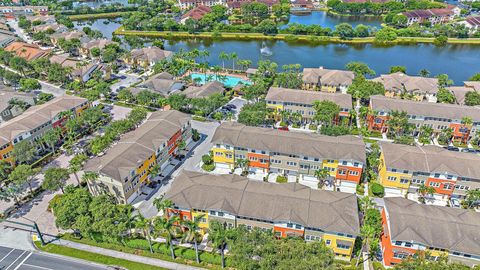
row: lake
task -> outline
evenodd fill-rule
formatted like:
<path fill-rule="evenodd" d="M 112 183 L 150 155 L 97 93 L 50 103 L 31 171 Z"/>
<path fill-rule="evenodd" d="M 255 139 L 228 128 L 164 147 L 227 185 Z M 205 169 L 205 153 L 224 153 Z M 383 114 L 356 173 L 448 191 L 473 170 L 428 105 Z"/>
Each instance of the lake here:
<path fill-rule="evenodd" d="M 337 24 L 344 23 L 349 23 L 354 27 L 359 24 L 363 24 L 369 26 L 380 28 L 381 27 L 382 19 L 381 17 L 363 16 L 345 16 L 331 15 L 324 11 L 315 11 L 310 14 L 306 15 L 290 15 L 289 23 L 296 23 L 308 25 L 316 24 L 333 29 L 334 29 Z M 280 28 L 284 28 L 287 26 L 285 25 Z"/>
<path fill-rule="evenodd" d="M 418 74 L 421 69 L 428 69 L 432 75 L 447 73 L 454 82 L 458 85 L 475 73 L 480 71 L 480 45 L 448 45 L 440 48 L 430 44 L 406 45 L 399 45 L 388 47 L 377 46 L 370 44 L 357 44 L 353 45 L 337 44 L 311 45 L 280 41 L 266 41 L 267 46 L 272 50 L 273 56 L 265 57 L 260 54 L 260 50 L 263 41 L 234 41 L 230 40 L 222 41 L 214 41 L 197 39 L 185 41 L 168 41 L 165 45 L 168 50 L 177 51 L 181 49 L 189 50 L 197 48 L 202 50 L 206 49 L 210 51 L 209 61 L 214 65 L 222 64 L 217 56 L 223 51 L 228 53 L 236 52 L 239 59 L 250 59 L 255 65 L 259 59 L 269 59 L 278 63 L 280 67 L 285 64 L 298 63 L 305 67 L 317 67 L 322 66 L 333 69 L 343 69 L 349 61 L 360 61 L 366 63 L 379 74 L 387 73 L 392 65 L 402 65 L 407 67 L 407 73 L 413 75 Z M 80 23 L 84 24 L 89 21 L 74 22 L 78 29 L 88 26 L 95 30 L 100 30 L 106 38 L 111 38 L 113 31 L 119 27 L 119 23 L 111 22 L 107 24 L 102 23 L 107 19 L 98 19 L 91 25 L 77 25 Z"/>
<path fill-rule="evenodd" d="M 99 7 L 103 5 L 107 6 L 109 5 L 116 4 L 120 4 L 124 6 L 130 6 L 130 3 L 129 5 L 128 0 L 98 0 L 96 1 L 81 1 L 73 2 L 73 8 L 75 8 L 83 6 L 87 6 L 94 9 Z"/>
<path fill-rule="evenodd" d="M 115 21 L 120 21 L 120 18 L 118 18 L 114 21 L 111 19 L 102 19 L 92 20 L 74 21 L 74 27 L 79 30 L 82 30 L 84 26 L 85 27 L 90 27 L 92 30 L 96 30 L 101 31 L 105 38 L 111 39 L 112 37 L 112 33 L 121 26 L 121 23 Z"/>

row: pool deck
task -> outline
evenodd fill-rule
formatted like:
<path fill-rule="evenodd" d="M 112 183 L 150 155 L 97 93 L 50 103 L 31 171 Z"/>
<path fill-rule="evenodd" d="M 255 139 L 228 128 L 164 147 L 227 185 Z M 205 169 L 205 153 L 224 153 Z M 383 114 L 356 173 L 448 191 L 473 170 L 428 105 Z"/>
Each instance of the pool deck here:
<path fill-rule="evenodd" d="M 235 74 L 223 72 L 215 73 L 210 71 L 206 72 L 207 73 L 197 71 L 193 72 L 192 71 L 188 71 L 182 76 L 181 77 L 181 78 L 190 76 L 193 74 L 197 74 L 204 75 L 202 74 L 213 75 L 218 75 L 234 77 L 238 78 L 242 80 L 249 81 L 251 82 L 251 79 L 249 78 L 244 74 Z"/>

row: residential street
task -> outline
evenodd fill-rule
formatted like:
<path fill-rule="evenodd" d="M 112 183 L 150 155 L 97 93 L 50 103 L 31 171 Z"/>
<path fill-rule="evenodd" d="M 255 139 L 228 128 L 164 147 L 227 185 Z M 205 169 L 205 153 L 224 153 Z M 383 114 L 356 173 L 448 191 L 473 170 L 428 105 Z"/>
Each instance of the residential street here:
<path fill-rule="evenodd" d="M 112 92 L 118 92 L 122 86 L 123 87 L 127 88 L 130 86 L 141 81 L 141 78 L 137 75 L 132 74 L 130 73 L 126 73 L 121 71 L 116 75 L 119 76 L 123 76 L 126 78 L 120 79 L 120 81 L 111 85 L 111 88 Z"/>

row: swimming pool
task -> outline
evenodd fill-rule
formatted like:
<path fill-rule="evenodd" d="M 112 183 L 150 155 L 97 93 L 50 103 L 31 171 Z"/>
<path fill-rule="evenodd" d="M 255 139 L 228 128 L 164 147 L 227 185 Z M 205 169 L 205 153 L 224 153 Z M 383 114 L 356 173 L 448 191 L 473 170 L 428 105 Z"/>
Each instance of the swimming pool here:
<path fill-rule="evenodd" d="M 232 88 L 236 86 L 237 84 L 242 83 L 246 85 L 250 85 L 252 84 L 250 81 L 244 80 L 240 78 L 232 76 L 225 76 L 225 80 L 220 82 L 223 82 L 224 86 L 227 87 Z M 193 73 L 192 72 L 191 77 L 194 82 L 196 78 L 200 79 L 199 83 L 203 85 L 204 84 L 206 83 L 206 78 L 210 76 L 211 76 L 211 80 L 215 80 L 220 81 L 216 76 L 212 74 L 206 74 L 208 75 L 203 74 Z"/>

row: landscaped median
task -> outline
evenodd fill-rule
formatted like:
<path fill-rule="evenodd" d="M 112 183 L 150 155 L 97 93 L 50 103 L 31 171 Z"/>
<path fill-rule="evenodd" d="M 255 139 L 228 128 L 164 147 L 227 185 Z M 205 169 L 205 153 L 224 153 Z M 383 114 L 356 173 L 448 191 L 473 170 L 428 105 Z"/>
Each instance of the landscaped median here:
<path fill-rule="evenodd" d="M 54 244 L 49 244 L 45 246 L 41 246 L 40 242 L 35 242 L 35 246 L 40 250 L 46 252 L 54 254 L 66 256 L 84 260 L 92 262 L 112 266 L 118 266 L 123 267 L 130 270 L 163 270 L 164 268 L 159 267 L 135 262 L 94 253 L 76 249 Z"/>
<path fill-rule="evenodd" d="M 312 43 L 334 43 L 357 44 L 368 44 L 375 43 L 375 37 L 356 38 L 346 39 L 342 39 L 336 36 L 323 36 L 301 35 L 284 34 L 266 35 L 262 33 L 251 33 L 203 32 L 195 33 L 171 31 L 145 31 L 125 30 L 121 27 L 112 33 L 115 35 L 144 37 L 152 38 L 179 39 L 188 39 L 195 38 L 212 39 L 235 40 L 277 40 L 301 42 Z M 435 38 L 421 37 L 399 37 L 394 41 L 385 45 L 417 43 L 434 43 Z M 463 39 L 455 38 L 449 38 L 447 42 L 453 44 L 476 44 L 480 45 L 480 38 L 467 38 Z"/>
<path fill-rule="evenodd" d="M 98 19 L 107 18 L 114 18 L 121 17 L 124 15 L 130 13 L 127 11 L 125 12 L 116 12 L 102 13 L 84 14 L 68 15 L 68 18 L 73 21 L 82 20 Z"/>
<path fill-rule="evenodd" d="M 120 243 L 112 243 L 97 241 L 85 238 L 79 238 L 69 234 L 64 234 L 61 238 L 65 240 L 82 244 L 121 252 L 165 261 L 211 269 L 221 269 L 221 258 L 219 254 L 201 251 L 199 251 L 200 264 L 195 262 L 196 257 L 194 248 L 174 246 L 174 252 L 177 259 L 172 259 L 170 255 L 170 251 L 168 246 L 162 243 L 154 242 L 152 246 L 155 253 L 150 253 L 148 243 L 146 239 L 124 239 L 124 246 Z M 228 266 L 228 257 L 226 260 Z"/>

